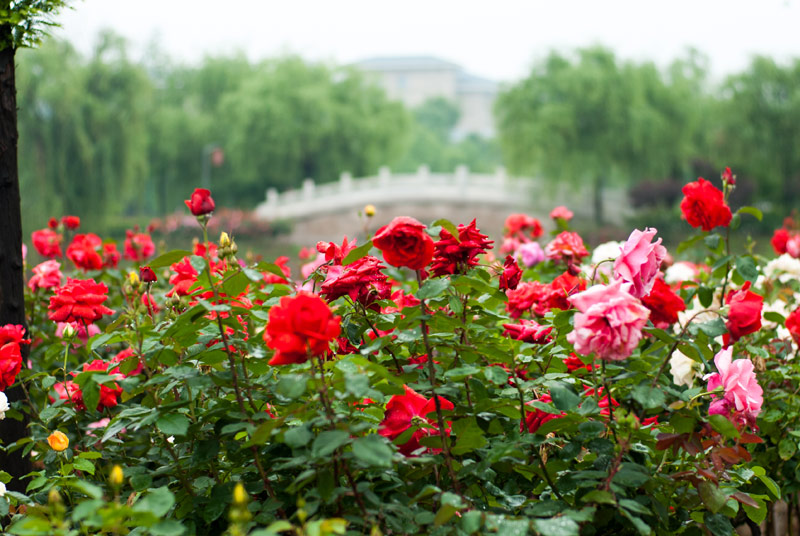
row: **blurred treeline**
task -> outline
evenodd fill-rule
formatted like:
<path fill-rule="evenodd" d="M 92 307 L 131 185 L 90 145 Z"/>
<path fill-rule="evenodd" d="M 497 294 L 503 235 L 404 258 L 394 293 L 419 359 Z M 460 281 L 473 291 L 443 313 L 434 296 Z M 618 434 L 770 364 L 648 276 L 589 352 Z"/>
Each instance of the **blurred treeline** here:
<path fill-rule="evenodd" d="M 209 57 L 195 65 L 177 64 L 154 47 L 143 60 L 131 60 L 124 41 L 113 34 L 102 34 L 93 53 L 84 57 L 65 42 L 51 40 L 39 49 L 18 54 L 18 100 L 20 127 L 20 169 L 25 230 L 43 225 L 48 217 L 74 213 L 87 221 L 87 228 L 108 230 L 179 209 L 184 198 L 201 182 L 210 147 L 220 146 L 225 161 L 207 173 L 216 199 L 224 206 L 249 208 L 264 200 L 267 187 L 296 188 L 307 176 L 319 181 L 335 180 L 345 170 L 357 177 L 374 174 L 382 164 L 405 172 L 427 163 L 433 170 L 447 171 L 462 163 L 477 171 L 491 171 L 501 163 L 518 175 L 542 174 L 558 183 L 595 190 L 598 202 L 607 186 L 628 188 L 633 206 L 646 209 L 650 225 L 674 222 L 681 186 L 699 175 L 716 181 L 724 166 L 731 166 L 739 179 L 734 204 L 758 204 L 776 222 L 800 203 L 800 60 L 781 65 L 768 58 L 755 58 L 745 71 L 720 80 L 710 79 L 708 59 L 693 50 L 663 70 L 652 64 L 623 61 L 604 48 L 591 48 L 568 54 L 552 53 L 534 65 L 528 77 L 504 88 L 496 104 L 498 140 L 487 140 L 474 136 L 455 142 L 449 135 L 459 118 L 457 106 L 439 98 L 408 111 L 353 69 L 305 61 L 291 56 L 251 63 L 245 56 Z"/>
<path fill-rule="evenodd" d="M 496 142 L 473 138 L 451 143 L 449 133 L 458 118 L 458 110 L 448 101 L 435 100 L 412 112 L 388 98 L 354 69 L 307 62 L 292 56 L 252 63 L 243 55 L 208 57 L 195 66 L 176 64 L 154 47 L 142 62 L 131 60 L 124 39 L 108 32 L 100 36 L 94 52 L 86 58 L 67 43 L 51 39 L 38 49 L 22 51 L 18 56 L 19 157 L 25 230 L 43 226 L 51 215 L 76 214 L 91 228 L 116 231 L 134 221 L 147 222 L 149 217 L 174 212 L 193 189 L 202 185 L 203 165 L 215 145 L 222 149 L 225 161 L 219 166 L 209 165 L 207 175 L 215 197 L 222 206 L 250 208 L 264 200 L 268 186 L 282 190 L 299 186 L 306 176 L 321 181 L 336 180 L 344 170 L 356 177 L 375 174 L 380 166 L 389 165 L 399 171 L 411 171 L 423 163 L 436 170 L 451 169 L 465 161 L 475 169 L 492 170 L 500 161 Z"/>
<path fill-rule="evenodd" d="M 506 90 L 497 101 L 496 112 L 501 145 L 509 168 L 519 174 L 540 174 L 576 188 L 591 188 L 595 195 L 597 220 L 603 221 L 602 192 L 611 184 L 628 188 L 633 206 L 644 210 L 647 222 L 660 228 L 679 223 L 676 208 L 684 184 L 701 176 L 720 186 L 719 175 L 729 165 L 739 179 L 730 203 L 735 206 L 758 204 L 765 212 L 765 228 L 779 226 L 782 217 L 800 206 L 800 59 L 782 65 L 766 57 L 755 57 L 746 70 L 717 81 L 710 78 L 708 59 L 694 50 L 662 70 L 651 63 L 623 62 L 607 49 L 591 47 L 570 54 L 552 53 L 534 65 L 529 76 Z"/>

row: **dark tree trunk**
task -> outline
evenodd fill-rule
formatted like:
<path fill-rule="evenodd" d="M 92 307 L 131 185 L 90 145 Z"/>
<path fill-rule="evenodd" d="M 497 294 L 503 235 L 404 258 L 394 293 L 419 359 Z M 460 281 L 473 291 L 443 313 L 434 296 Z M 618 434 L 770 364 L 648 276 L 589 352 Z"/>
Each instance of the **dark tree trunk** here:
<path fill-rule="evenodd" d="M 20 195 L 18 176 L 17 147 L 18 138 L 15 75 L 15 49 L 10 47 L 0 51 L 0 326 L 8 324 L 20 324 L 27 327 L 25 318 Z M 30 459 L 22 455 L 22 448 L 10 453 L 4 451 L 7 447 L 27 435 L 27 419 L 22 422 L 7 417 L 0 427 L 0 438 L 3 448 L 0 452 L 0 467 L 14 477 L 8 487 L 13 490 L 24 491 L 21 477 L 31 471 Z M 10 403 L 23 399 L 23 394 L 19 386 L 14 386 L 4 391 Z M 8 38 L 9 27 L 0 27 L 0 38 Z M 23 362 L 27 360 L 29 351 L 27 345 L 22 345 Z"/>
<path fill-rule="evenodd" d="M 605 178 L 599 175 L 595 177 L 593 185 L 593 207 L 595 223 L 599 226 L 604 224 L 604 214 L 603 193 L 605 186 Z"/>

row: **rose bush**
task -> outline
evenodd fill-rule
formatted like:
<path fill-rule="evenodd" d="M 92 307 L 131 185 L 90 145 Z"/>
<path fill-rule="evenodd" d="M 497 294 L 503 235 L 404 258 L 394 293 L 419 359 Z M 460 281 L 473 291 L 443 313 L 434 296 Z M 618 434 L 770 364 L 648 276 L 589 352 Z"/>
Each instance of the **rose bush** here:
<path fill-rule="evenodd" d="M 693 246 L 697 263 L 672 265 L 654 229 L 634 230 L 627 244 L 606 245 L 594 255 L 571 225 L 571 214 L 564 206 L 555 211 L 549 238 L 538 220 L 520 213 L 512 216 L 496 251 L 477 221 L 426 225 L 410 218 L 397 218 L 370 237 L 319 244 L 303 253 L 303 275 L 292 274 L 285 257 L 273 263 L 238 254 L 235 238 L 223 233 L 217 245 L 206 234 L 214 202 L 209 191 L 197 190 L 186 203 L 197 217 L 199 242 L 187 250 L 151 252 L 149 240 L 132 233 L 123 264 L 96 262 L 106 246 L 86 232 L 65 263 L 58 246 L 66 225 L 55 219 L 49 233 L 36 232 L 27 299 L 28 326 L 0 326 L 0 362 L 4 387 L 23 385 L 22 398 L 9 401 L 5 420 L 29 418 L 29 437 L 7 447 L 33 459 L 34 471 L 19 482 L 0 471 L 8 490 L 0 499 L 5 531 L 14 534 L 425 534 L 539 534 L 547 536 L 612 534 L 731 534 L 735 525 L 762 523 L 776 499 L 792 500 L 800 486 L 798 442 L 800 371 L 796 362 L 800 284 L 792 263 L 771 261 L 742 249 L 735 230 L 743 215 L 761 215 L 747 207 L 728 217 L 726 199 L 733 185 L 725 182 L 720 200 L 701 184 L 687 189 L 686 220 L 701 229 L 672 253 L 677 256 Z"/>

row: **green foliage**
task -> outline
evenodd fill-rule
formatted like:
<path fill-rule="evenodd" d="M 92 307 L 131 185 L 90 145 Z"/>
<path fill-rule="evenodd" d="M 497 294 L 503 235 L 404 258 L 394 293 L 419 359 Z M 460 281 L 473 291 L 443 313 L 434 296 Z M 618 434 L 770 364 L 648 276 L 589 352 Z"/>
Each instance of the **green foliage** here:
<path fill-rule="evenodd" d="M 52 19 L 53 16 L 68 4 L 67 0 L 17 0 L 4 2 L 0 10 L 0 25 L 3 29 L 0 33 L 0 51 L 10 47 L 15 49 L 36 46 L 40 44 L 48 28 L 56 25 Z"/>

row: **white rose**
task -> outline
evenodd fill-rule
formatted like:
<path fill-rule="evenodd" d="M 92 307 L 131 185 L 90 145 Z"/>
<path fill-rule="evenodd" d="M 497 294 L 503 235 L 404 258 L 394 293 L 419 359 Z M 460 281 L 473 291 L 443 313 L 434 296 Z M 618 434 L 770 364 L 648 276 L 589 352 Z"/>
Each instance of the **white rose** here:
<path fill-rule="evenodd" d="M 671 285 L 685 281 L 694 280 L 696 276 L 696 270 L 692 264 L 684 261 L 679 261 L 668 267 L 665 272 L 665 282 Z"/>
<path fill-rule="evenodd" d="M 699 369 L 703 366 L 693 360 L 679 351 L 676 350 L 670 359 L 670 371 L 673 377 L 673 380 L 676 385 L 684 385 L 691 388 L 695 377 L 699 375 Z"/>
<path fill-rule="evenodd" d="M 7 397 L 3 392 L 0 392 L 0 420 L 3 420 L 5 417 L 5 412 L 9 410 L 9 406 L 8 402 Z"/>
<path fill-rule="evenodd" d="M 784 254 L 770 261 L 764 268 L 764 273 L 767 278 L 774 279 L 777 275 L 777 278 L 780 282 L 785 283 L 793 279 L 800 279 L 800 259 L 796 259 L 788 254 Z"/>
<path fill-rule="evenodd" d="M 0 497 L 1 497 L 5 496 L 6 492 L 7 491 L 6 486 L 4 483 L 0 482 Z"/>

